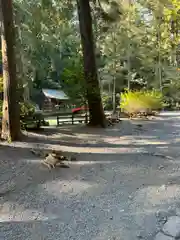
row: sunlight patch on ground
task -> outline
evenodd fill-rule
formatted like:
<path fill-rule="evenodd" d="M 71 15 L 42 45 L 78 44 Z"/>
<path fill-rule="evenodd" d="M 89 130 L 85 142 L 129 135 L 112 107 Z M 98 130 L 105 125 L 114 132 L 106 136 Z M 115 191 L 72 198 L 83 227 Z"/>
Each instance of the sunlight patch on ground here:
<path fill-rule="evenodd" d="M 178 127 L 179 129 L 180 125 L 180 124 L 173 124 L 172 126 L 177 128 Z"/>
<path fill-rule="evenodd" d="M 18 208 L 17 210 L 16 208 L 16 212 L 11 212 L 11 214 L 7 213 L 5 214 L 1 214 L 0 220 L 1 224 L 3 222 L 11 222 L 13 219 L 13 222 L 32 222 L 30 221 L 34 222 L 38 217 L 38 220 L 44 221 L 49 220 L 54 220 L 59 218 L 59 216 L 54 214 L 40 212 L 34 209 L 31 210 L 27 209 L 22 209 Z M 20 214 L 17 214 L 18 213 Z"/>
<path fill-rule="evenodd" d="M 41 144 L 34 142 L 35 143 L 20 142 L 16 142 L 14 146 L 12 147 L 19 148 L 26 148 L 28 149 L 37 148 L 38 145 L 38 149 L 42 147 L 43 148 L 50 149 L 54 149 L 59 150 L 63 152 L 82 153 L 100 153 L 104 154 L 109 153 L 115 153 L 113 154 L 120 153 L 131 153 L 131 154 L 143 151 L 144 149 L 145 148 L 135 147 L 118 147 L 120 148 L 107 147 L 101 146 L 103 147 L 88 147 L 90 146 L 84 147 L 79 147 L 65 146 L 57 144 Z M 9 144 L 5 142 L 2 142 L 1 145 L 8 146 L 9 146 Z"/>
<path fill-rule="evenodd" d="M 109 161 L 108 160 L 102 161 L 104 160 L 100 161 L 97 160 L 93 161 L 85 161 L 79 160 L 78 162 L 78 160 L 75 162 L 67 161 L 68 162 L 66 163 L 70 163 L 70 165 L 89 165 L 94 164 L 92 165 L 97 164 L 110 164 L 114 162 L 117 162 L 117 160 Z M 25 160 L 23 161 L 29 163 L 34 164 L 41 164 L 42 160 L 37 160 L 39 159 L 35 160 L 34 159 L 32 160 Z M 43 169 L 47 169 L 47 167 L 46 167 L 42 164 Z M 67 162 L 65 161 L 63 161 L 65 162 Z"/>
<path fill-rule="evenodd" d="M 139 204 L 143 204 L 143 207 L 147 208 L 153 205 L 153 206 L 161 204 L 166 202 L 166 203 L 170 202 L 176 197 L 180 197 L 180 190 L 178 190 L 178 185 L 173 185 L 169 186 L 164 185 L 160 186 L 152 186 L 144 188 L 138 191 L 134 200 L 138 203 L 139 201 Z"/>
<path fill-rule="evenodd" d="M 42 160 L 43 159 L 32 159 L 34 160 L 30 159 L 32 160 L 28 159 L 23 159 L 23 161 L 28 163 L 35 164 L 41 164 Z"/>
<path fill-rule="evenodd" d="M 168 146 L 158 146 L 159 149 L 168 149 Z"/>
<path fill-rule="evenodd" d="M 22 205 L 19 205 L 16 203 L 9 201 L 5 203 L 1 206 L 0 213 L 0 222 L 9 222 L 13 220 L 14 221 L 32 221 L 36 219 L 38 217 L 36 216 L 42 215 L 42 213 L 36 209 L 24 209 L 26 208 Z M 48 219 L 49 216 L 45 216 L 42 218 L 47 219 Z M 55 216 L 51 216 L 52 218 L 56 218 Z"/>
<path fill-rule="evenodd" d="M 166 145 L 170 143 L 166 141 L 152 141 L 144 139 L 140 140 L 137 140 L 136 143 L 138 145 Z"/>
<path fill-rule="evenodd" d="M 78 133 L 76 136 L 76 137 L 86 139 L 93 139 L 102 138 L 102 136 L 98 134 L 83 133 L 82 133 Z"/>
<path fill-rule="evenodd" d="M 166 145 L 170 143 L 166 141 L 152 141 L 148 139 L 144 139 L 140 140 L 131 138 L 132 139 L 128 138 L 130 139 L 123 137 L 121 138 L 108 138 L 104 139 L 104 142 L 116 145 L 120 144 L 127 145 L 131 144 L 136 145 Z"/>
<path fill-rule="evenodd" d="M 175 143 L 179 143 L 180 142 L 180 138 L 175 137 L 175 140 L 174 138 L 172 142 Z"/>
<path fill-rule="evenodd" d="M 101 160 L 103 161 L 96 161 L 98 160 L 92 161 L 83 161 L 79 160 L 81 161 L 73 162 L 72 165 L 89 165 L 94 164 L 92 165 L 97 164 L 110 164 L 114 162 L 118 162 L 116 160 L 112 161 L 104 160 L 106 161 Z"/>
<path fill-rule="evenodd" d="M 73 180 L 69 181 L 63 180 L 63 182 L 61 181 L 55 181 L 47 182 L 46 184 L 42 184 L 40 187 L 39 185 L 40 191 L 47 191 L 48 193 L 49 194 L 58 197 L 59 199 L 63 198 L 64 194 L 76 195 L 82 192 L 89 190 L 90 188 L 98 186 L 98 184 L 96 183 L 87 182 L 83 181 Z"/>

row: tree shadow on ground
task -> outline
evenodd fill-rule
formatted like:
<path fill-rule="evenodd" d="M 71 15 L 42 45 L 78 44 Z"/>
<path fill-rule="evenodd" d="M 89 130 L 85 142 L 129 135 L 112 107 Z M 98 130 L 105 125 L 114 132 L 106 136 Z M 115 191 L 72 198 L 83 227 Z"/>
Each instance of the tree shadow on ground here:
<path fill-rule="evenodd" d="M 88 127 L 84 125 L 62 125 L 64 126 L 46 128 L 39 134 L 34 135 L 35 138 L 39 137 L 38 138 L 39 140 L 44 139 L 50 136 L 50 140 L 54 140 L 55 141 L 62 138 L 63 137 L 69 137 L 69 139 L 72 137 L 76 138 L 79 135 L 83 135 L 87 134 L 90 137 L 105 137 L 121 137 L 124 133 L 123 129 L 126 128 L 125 136 L 126 135 L 133 135 L 135 128 L 140 134 L 144 134 L 143 131 L 146 132 L 148 127 L 149 128 L 150 128 L 152 132 L 151 133 L 155 136 L 157 136 L 159 130 L 159 132 L 160 132 L 164 131 L 168 133 L 172 133 L 173 130 L 177 130 L 177 120 L 175 126 L 174 125 L 174 121 L 170 116 L 170 118 L 165 115 L 161 117 L 163 121 L 161 121 L 157 118 L 153 120 L 148 121 L 144 120 L 125 120 L 120 123 L 116 124 L 112 127 L 105 129 Z M 34 137 L 33 136 L 33 135 L 29 134 L 29 140 Z M 180 115 L 174 117 L 176 121 L 180 116 Z M 141 126 L 139 128 L 139 125 L 143 125 Z M 166 119 L 169 118 L 169 120 Z M 134 134 L 137 135 L 139 134 Z"/>
<path fill-rule="evenodd" d="M 159 128 L 159 122 L 157 128 L 152 128 L 150 127 L 146 129 L 133 129 L 132 131 L 131 123 L 128 123 L 128 130 L 124 132 L 120 132 L 119 128 L 109 129 L 102 134 L 96 130 L 96 133 L 91 134 L 84 132 L 79 132 L 70 136 L 64 135 L 58 132 L 56 132 L 55 136 L 47 137 L 40 135 L 31 135 L 24 138 L 24 142 L 30 147 L 30 146 L 35 148 L 38 147 L 46 148 L 47 146 L 49 147 L 56 148 L 60 147 L 66 149 L 66 147 L 70 148 L 98 148 L 105 149 L 107 148 L 118 149 L 116 150 L 125 148 L 130 150 L 135 149 L 141 151 L 145 151 L 149 149 L 149 147 L 156 149 L 178 148 L 180 140 L 180 135 L 178 140 L 177 130 L 177 126 L 170 125 L 170 127 L 164 123 L 163 127 Z"/>
<path fill-rule="evenodd" d="M 106 158 L 102 158 L 102 154 L 93 153 L 88 155 L 92 163 L 84 164 L 72 164 L 71 169 L 56 169 L 51 172 L 39 168 L 39 163 L 31 156 L 27 156 L 25 148 L 20 160 L 17 156 L 13 159 L 16 163 L 17 168 L 19 168 L 17 162 L 25 161 L 26 165 L 18 174 L 15 179 L 16 189 L 0 199 L 1 207 L 5 203 L 10 205 L 9 213 L 1 211 L 1 236 L 5 239 L 10 240 L 21 236 L 21 240 L 28 239 L 71 239 L 84 239 L 88 225 L 91 227 L 89 234 L 89 239 L 97 239 L 103 236 L 105 240 L 109 237 L 116 236 L 129 240 L 135 239 L 136 231 L 139 230 L 149 239 L 154 234 L 156 222 L 155 214 L 158 210 L 163 211 L 167 210 L 167 205 L 178 207 L 180 203 L 173 198 L 175 193 L 179 198 L 178 191 L 171 190 L 175 184 L 180 184 L 179 171 L 175 171 L 172 175 L 167 173 L 168 168 L 175 168 L 170 160 L 151 157 L 144 158 L 137 153 L 135 154 L 126 153 L 121 156 L 118 154 L 106 154 Z M 16 156 L 16 152 L 20 153 L 21 149 L 11 149 L 7 146 L 6 151 L 9 157 Z M 167 184 L 169 189 L 161 190 L 157 195 L 157 189 L 166 184 Z M 103 190 L 105 183 L 109 184 L 113 187 Z M 114 205 L 114 197 L 119 191 L 116 205 Z M 164 164 L 163 170 L 158 170 L 158 164 Z M 114 231 L 106 230 L 107 223 Z M 112 196 L 112 202 L 109 204 L 109 196 Z M 10 214 L 13 220 L 8 220 L 8 214 Z M 87 159 L 87 154 L 81 154 Z M 102 199 L 97 196 L 102 194 Z M 174 164 L 180 166 L 180 162 Z M 176 182 L 168 183 L 173 180 Z M 1 173 L 1 180 L 3 176 Z"/>
<path fill-rule="evenodd" d="M 96 129 L 92 134 L 87 133 L 87 140 L 91 137 L 97 141 L 95 144 L 87 145 L 75 143 L 80 140 L 75 138 L 74 148 L 68 148 L 71 153 L 80 145 L 83 149 L 79 149 L 78 160 L 81 162 L 72 162 L 69 169 L 55 169 L 50 171 L 40 166 L 40 159 L 32 155 L 29 150 L 30 147 L 39 147 L 37 138 L 31 139 L 31 137 L 20 146 L 17 144 L 6 146 L 2 144 L 0 148 L 1 161 L 0 166 L 0 179 L 1 183 L 0 187 L 1 191 L 11 189 L 0 198 L 1 210 L 1 221 L 0 225 L 1 229 L 0 237 L 10 240 L 19 238 L 23 239 L 83 239 L 87 235 L 88 227 L 90 227 L 88 234 L 89 239 L 96 240 L 99 238 L 105 240 L 113 236 L 127 240 L 132 240 L 136 239 L 135 231 L 140 230 L 147 240 L 152 239 L 152 235 L 157 229 L 155 214 L 159 210 L 166 211 L 169 206 L 180 207 L 179 199 L 180 195 L 179 187 L 180 183 L 180 158 L 173 159 L 141 154 L 145 150 L 150 151 L 152 146 L 154 150 L 161 150 L 162 146 L 168 152 L 172 149 L 179 148 L 179 143 L 175 144 L 172 132 L 177 130 L 177 126 L 174 126 L 172 121 L 162 123 L 157 122 L 152 124 L 153 127 L 144 132 L 139 131 L 140 136 L 135 134 L 136 140 L 145 139 L 157 140 L 159 132 L 165 132 L 163 136 L 168 138 L 167 142 L 163 144 L 148 144 L 142 143 L 138 145 L 138 141 L 132 144 L 122 144 L 110 143 L 106 144 L 105 136 L 115 138 L 120 136 L 118 126 L 112 129 L 98 132 Z M 102 148 L 114 148 L 111 152 L 104 151 L 87 153 L 82 151 L 84 148 L 91 146 L 100 148 L 97 144 L 98 140 L 102 144 Z M 40 147 L 44 149 L 48 149 L 53 147 L 53 141 L 49 140 L 45 141 L 41 138 Z M 55 148 L 61 143 L 63 147 L 71 139 L 58 136 L 58 142 L 54 142 Z M 124 136 L 129 137 L 131 129 L 130 126 Z M 78 135 L 80 131 L 75 128 L 73 133 Z M 125 151 L 117 151 L 123 147 L 125 147 Z M 97 135 L 102 136 L 100 140 L 97 139 Z M 72 147 L 73 141 L 67 146 Z M 167 126 L 171 126 L 170 130 Z M 116 134 L 112 134 L 113 130 Z"/>

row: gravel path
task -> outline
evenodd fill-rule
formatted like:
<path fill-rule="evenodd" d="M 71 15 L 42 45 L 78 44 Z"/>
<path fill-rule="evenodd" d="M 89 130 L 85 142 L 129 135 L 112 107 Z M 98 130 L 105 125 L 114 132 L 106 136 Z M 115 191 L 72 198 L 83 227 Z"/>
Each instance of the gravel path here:
<path fill-rule="evenodd" d="M 48 129 L 44 132 L 38 134 L 32 133 L 22 142 L 17 142 L 10 145 L 3 142 L 0 146 L 0 154 L 1 158 L 0 171 L 0 239 L 7 240 L 45 240 L 112 240 L 130 240 L 145 239 L 149 240 L 174 239 L 176 229 L 180 227 L 180 219 L 176 216 L 180 215 L 180 133 L 180 113 L 165 113 L 150 121 L 131 121 L 125 120 L 111 128 L 102 130 L 76 126 L 61 127 L 56 129 Z M 30 147 L 61 149 L 67 154 L 76 154 L 78 162 L 70 162 L 70 169 L 55 169 L 51 171 L 40 165 L 40 159 L 34 157 L 29 151 Z M 172 228 L 177 222 L 177 227 Z"/>

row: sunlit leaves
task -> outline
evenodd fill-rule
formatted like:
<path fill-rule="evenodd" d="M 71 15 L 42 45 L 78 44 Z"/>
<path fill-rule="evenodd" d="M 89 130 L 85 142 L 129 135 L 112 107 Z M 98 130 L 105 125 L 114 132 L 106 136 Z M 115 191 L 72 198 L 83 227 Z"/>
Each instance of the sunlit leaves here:
<path fill-rule="evenodd" d="M 22 58 L 24 59 L 23 65 L 24 74 L 28 81 L 34 78 L 34 72 L 38 71 L 38 76 L 43 80 L 45 85 L 50 81 L 49 77 L 51 71 L 60 71 L 65 53 L 67 48 L 72 48 L 72 53 L 76 53 L 80 47 L 80 40 L 76 31 L 76 26 L 72 24 L 72 20 L 74 17 L 74 11 L 75 7 L 71 1 L 65 0 L 61 1 L 55 0 L 31 0 L 27 1 L 15 0 L 14 3 L 16 16 L 15 17 L 19 40 L 17 42 L 17 48 L 18 48 Z"/>

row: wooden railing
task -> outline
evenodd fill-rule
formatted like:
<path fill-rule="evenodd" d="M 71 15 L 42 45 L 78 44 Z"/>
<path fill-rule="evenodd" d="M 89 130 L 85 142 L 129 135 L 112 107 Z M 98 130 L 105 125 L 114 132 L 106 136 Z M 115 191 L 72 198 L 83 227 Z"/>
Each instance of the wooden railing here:
<path fill-rule="evenodd" d="M 68 122 L 72 124 L 76 123 L 74 122 L 84 123 L 82 122 L 87 123 L 88 123 L 89 119 L 89 118 L 88 114 L 81 114 L 75 113 L 77 114 L 70 114 L 72 115 L 66 114 L 68 115 L 64 114 L 64 115 L 62 114 L 57 116 L 57 124 L 59 127 L 60 123 L 66 123 L 64 122 L 68 123 Z"/>

